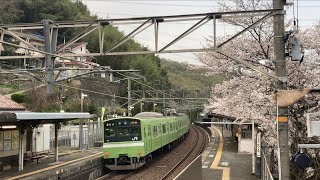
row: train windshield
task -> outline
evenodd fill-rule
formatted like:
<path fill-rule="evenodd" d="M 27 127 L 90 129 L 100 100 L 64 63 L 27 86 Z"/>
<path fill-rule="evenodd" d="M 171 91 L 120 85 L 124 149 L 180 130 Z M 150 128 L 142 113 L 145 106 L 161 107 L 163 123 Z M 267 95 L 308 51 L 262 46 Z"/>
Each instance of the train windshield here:
<path fill-rule="evenodd" d="M 107 142 L 113 142 L 132 141 L 141 141 L 140 121 L 136 119 L 127 119 L 123 118 L 125 119 L 117 119 L 109 121 L 104 122 L 104 141 Z"/>

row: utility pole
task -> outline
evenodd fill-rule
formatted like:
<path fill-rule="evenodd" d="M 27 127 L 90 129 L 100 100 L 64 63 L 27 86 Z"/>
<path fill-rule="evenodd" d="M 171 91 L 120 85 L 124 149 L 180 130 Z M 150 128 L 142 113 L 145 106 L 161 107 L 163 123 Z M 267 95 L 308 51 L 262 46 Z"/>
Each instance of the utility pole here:
<path fill-rule="evenodd" d="M 145 92 L 143 87 L 142 96 L 142 100 L 140 104 L 140 112 L 143 112 L 143 107 L 145 100 Z"/>
<path fill-rule="evenodd" d="M 47 74 L 47 94 L 52 94 L 53 92 L 53 63 L 52 58 L 50 54 L 46 54 L 45 57 L 45 62 Z M 51 53 L 51 46 L 50 25 L 50 21 L 49 19 L 45 19 L 44 21 L 43 19 L 43 31 L 45 46 L 45 52 L 50 53 Z"/>
<path fill-rule="evenodd" d="M 285 81 L 276 81 L 276 89 L 279 90 L 283 89 L 287 89 L 286 78 L 287 80 L 287 72 L 285 58 L 284 24 L 284 11 L 283 11 L 286 0 L 273 0 L 273 8 L 282 10 L 275 13 L 273 17 L 274 18 L 274 22 L 273 26 L 274 30 L 274 49 L 275 61 L 274 59 L 275 67 L 275 72 L 277 77 Z M 279 145 L 280 157 L 278 157 L 279 165 L 280 165 L 279 176 L 281 180 L 289 180 L 290 176 L 289 159 L 288 133 L 288 107 L 279 107 L 278 112 L 279 116 L 277 117 L 278 125 L 278 137 Z"/>
<path fill-rule="evenodd" d="M 83 147 L 83 119 L 80 119 L 79 130 L 79 149 L 81 150 Z M 81 90 L 80 98 L 80 102 L 81 110 L 79 111 L 83 112 L 83 97 L 84 99 L 83 95 L 83 91 Z"/>
<path fill-rule="evenodd" d="M 129 76 L 128 81 L 128 116 L 132 116 L 131 109 L 131 80 Z"/>

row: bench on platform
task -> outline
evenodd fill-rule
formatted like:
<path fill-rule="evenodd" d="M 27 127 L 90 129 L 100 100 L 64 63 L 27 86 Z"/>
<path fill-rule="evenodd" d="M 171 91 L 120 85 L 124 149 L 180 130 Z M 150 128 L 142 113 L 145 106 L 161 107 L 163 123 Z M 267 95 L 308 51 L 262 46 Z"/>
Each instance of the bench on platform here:
<path fill-rule="evenodd" d="M 41 155 L 36 152 L 26 151 L 28 152 L 24 153 L 24 161 L 32 160 L 31 161 L 37 160 L 37 163 L 39 163 L 39 159 L 45 157 L 44 155 Z"/>

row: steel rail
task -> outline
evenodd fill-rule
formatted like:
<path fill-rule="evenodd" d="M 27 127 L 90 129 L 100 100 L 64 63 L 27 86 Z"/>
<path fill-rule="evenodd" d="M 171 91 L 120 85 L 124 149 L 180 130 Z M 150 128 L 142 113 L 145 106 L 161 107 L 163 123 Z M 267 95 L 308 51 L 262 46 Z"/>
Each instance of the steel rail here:
<path fill-rule="evenodd" d="M 135 171 L 125 172 L 115 171 L 113 171 L 109 173 L 96 179 L 97 180 L 102 180 L 107 179 L 111 180 L 113 179 L 120 180 L 124 180 L 128 178 L 129 177 L 134 174 Z"/>
<path fill-rule="evenodd" d="M 191 153 L 192 152 L 194 151 L 197 146 L 200 138 L 200 133 L 198 132 L 203 130 L 199 130 L 198 127 L 194 126 L 191 127 L 194 128 L 197 133 L 196 143 L 195 143 L 184 157 L 172 168 L 160 179 L 162 180 L 167 179 L 177 168 L 178 166 L 182 164 L 182 162 L 184 162 Z M 201 154 L 204 148 L 205 144 L 205 139 L 203 144 L 202 142 L 201 152 L 200 150 L 199 153 L 197 155 Z M 204 138 L 206 137 L 205 135 Z"/>

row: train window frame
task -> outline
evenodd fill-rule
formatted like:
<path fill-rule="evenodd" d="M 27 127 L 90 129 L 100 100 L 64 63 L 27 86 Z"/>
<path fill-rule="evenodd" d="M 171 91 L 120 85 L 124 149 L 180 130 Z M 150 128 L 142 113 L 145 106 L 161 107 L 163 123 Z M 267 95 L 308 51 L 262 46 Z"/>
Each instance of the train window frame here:
<path fill-rule="evenodd" d="M 170 123 L 170 132 L 173 132 L 174 131 L 173 124 L 174 123 Z"/>
<path fill-rule="evenodd" d="M 148 136 L 151 137 L 151 125 L 150 128 L 148 126 Z"/>
<path fill-rule="evenodd" d="M 162 124 L 162 130 L 163 134 L 167 134 L 166 128 L 166 124 Z"/>
<path fill-rule="evenodd" d="M 158 136 L 157 126 L 152 126 L 153 128 L 152 127 L 153 136 L 154 138 Z"/>

